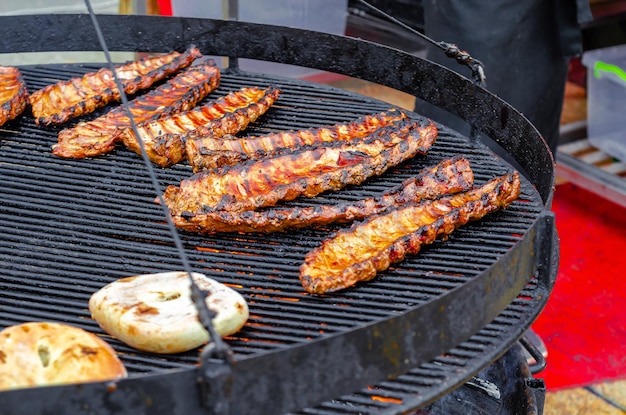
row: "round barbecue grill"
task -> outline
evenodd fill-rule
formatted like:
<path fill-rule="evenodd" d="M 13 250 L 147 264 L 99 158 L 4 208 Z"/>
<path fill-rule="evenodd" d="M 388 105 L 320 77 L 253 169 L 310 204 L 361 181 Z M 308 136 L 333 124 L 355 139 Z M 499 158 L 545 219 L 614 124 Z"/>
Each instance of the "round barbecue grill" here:
<path fill-rule="evenodd" d="M 477 133 L 467 137 L 441 124 L 438 140 L 427 156 L 419 156 L 362 185 L 317 197 L 305 203 L 339 202 L 375 195 L 445 158 L 461 154 L 470 160 L 478 186 L 516 165 L 523 174 L 522 195 L 507 209 L 460 228 L 447 241 L 434 243 L 369 282 L 332 295 L 316 296 L 304 293 L 297 274 L 305 254 L 338 228 L 331 226 L 286 233 L 201 235 L 180 233 L 192 269 L 232 286 L 248 299 L 251 317 L 242 331 L 226 339 L 234 362 L 201 356 L 199 350 L 165 357 L 137 351 L 108 336 L 90 319 L 86 301 L 95 290 L 120 277 L 181 269 L 181 263 L 140 156 L 121 147 L 103 157 L 82 160 L 60 159 L 49 152 L 59 128 L 36 126 L 29 112 L 1 128 L 0 169 L 3 200 L 0 290 L 0 328 L 28 321 L 56 321 L 72 324 L 103 336 L 117 351 L 130 373 L 125 380 L 5 391 L 0 393 L 0 407 L 9 412 L 123 413 L 316 414 L 407 413 L 428 404 L 455 389 L 505 353 L 524 334 L 547 300 L 557 271 L 558 244 L 550 207 L 554 174 L 552 156 L 536 129 L 516 110 L 473 82 L 432 62 L 371 42 L 296 29 L 232 21 L 152 16 L 97 16 L 110 50 L 157 53 L 197 46 L 206 55 L 230 57 L 230 66 L 222 70 L 220 86 L 206 99 L 212 99 L 242 87 L 277 85 L 283 92 L 275 105 L 244 132 L 244 136 L 344 122 L 391 107 L 386 103 L 336 88 L 300 80 L 240 71 L 235 58 L 248 58 L 298 65 L 347 75 L 404 91 L 466 120 Z M 89 15 L 38 15 L 0 17 L 0 53 L 101 50 Z M 100 64 L 20 66 L 30 91 L 99 68 Z M 189 166 L 183 164 L 157 171 L 161 186 L 175 184 L 192 174 Z M 508 161 L 475 137 L 481 135 L 500 146 Z"/>

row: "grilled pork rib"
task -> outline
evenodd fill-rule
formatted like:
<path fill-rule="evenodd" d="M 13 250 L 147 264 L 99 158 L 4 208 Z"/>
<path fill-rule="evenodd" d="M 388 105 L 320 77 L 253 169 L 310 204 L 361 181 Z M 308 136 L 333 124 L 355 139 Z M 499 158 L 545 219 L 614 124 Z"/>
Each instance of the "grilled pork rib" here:
<path fill-rule="evenodd" d="M 326 190 L 337 190 L 349 184 L 359 184 L 372 176 L 377 175 L 419 153 L 424 153 L 431 147 L 437 136 L 437 129 L 431 121 L 427 126 L 406 120 L 400 125 L 389 126 L 379 130 L 364 140 L 360 139 L 349 142 L 334 142 L 274 157 L 195 174 L 190 178 L 181 182 L 179 187 L 169 186 L 162 196 L 172 216 L 188 216 L 220 210 L 233 211 L 249 210 L 272 205 L 281 200 L 291 200 L 301 195 L 312 197 Z"/>
<path fill-rule="evenodd" d="M 195 172 L 204 171 L 223 166 L 236 164 L 244 161 L 266 157 L 273 156 L 286 149 L 293 149 L 314 144 L 341 140 L 345 141 L 367 136 L 382 127 L 390 125 L 407 117 L 404 113 L 391 110 L 387 113 L 381 113 L 362 117 L 348 124 L 339 124 L 308 130 L 289 131 L 270 134 L 262 136 L 238 138 L 222 138 L 224 129 L 216 129 L 196 138 L 189 138 L 186 143 L 187 157 Z"/>
<path fill-rule="evenodd" d="M 163 167 L 178 163 L 186 158 L 185 145 L 186 136 L 194 133 L 200 128 L 207 125 L 212 121 L 223 117 L 228 114 L 244 112 L 247 119 L 247 124 L 254 121 L 268 110 L 278 97 L 280 93 L 279 89 L 271 86 L 265 89 L 253 88 L 243 88 L 217 100 L 181 113 L 175 114 L 169 117 L 148 122 L 138 126 L 138 131 L 151 161 Z M 140 154 L 141 150 L 132 128 L 126 128 L 121 134 L 121 139 L 128 148 Z"/>
<path fill-rule="evenodd" d="M 166 83 L 130 101 L 129 108 L 136 123 L 140 123 L 164 117 L 174 113 L 187 110 L 192 108 L 218 86 L 220 77 L 220 71 L 211 60 L 187 68 Z M 130 125 L 130 120 L 125 107 L 120 106 L 91 121 L 79 123 L 72 128 L 62 130 L 58 136 L 58 143 L 52 146 L 52 153 L 58 156 L 68 158 L 81 158 L 100 155 L 112 150 L 117 142 L 121 140 L 120 134 L 122 130 Z"/>
<path fill-rule="evenodd" d="M 385 270 L 392 264 L 403 260 L 407 254 L 417 254 L 422 246 L 433 242 L 439 237 L 449 235 L 456 229 L 471 220 L 477 220 L 489 213 L 506 207 L 519 196 L 520 190 L 519 174 L 515 172 L 494 179 L 480 188 L 432 201 L 427 201 L 420 204 L 408 204 L 384 214 L 371 217 L 366 220 L 338 233 L 307 254 L 300 270 L 300 280 L 305 290 L 311 293 L 320 294 L 348 288 L 359 282 L 373 279 L 379 271 Z"/>
<path fill-rule="evenodd" d="M 28 101 L 28 92 L 26 84 L 18 68 L 7 66 L 0 66 L 0 126 L 15 118 L 23 112 L 27 105 Z"/>
<path fill-rule="evenodd" d="M 219 232 L 273 232 L 306 227 L 348 222 L 363 219 L 369 216 L 381 213 L 387 209 L 411 202 L 415 203 L 425 199 L 433 199 L 444 195 L 469 190 L 473 184 L 473 173 L 466 158 L 456 157 L 441 162 L 435 166 L 424 169 L 416 176 L 412 177 L 382 196 L 333 205 L 300 206 L 279 208 L 275 207 L 260 211 L 246 211 L 242 212 L 222 211 L 194 215 L 190 217 L 174 216 L 173 221 L 176 226 L 187 231 L 207 234 Z"/>
<path fill-rule="evenodd" d="M 110 102 L 120 101 L 120 95 L 112 71 L 108 68 L 103 68 L 95 72 L 91 72 L 79 77 L 47 86 L 31 94 L 30 102 L 36 123 L 40 125 L 61 124 L 74 117 L 90 113 Z M 174 52 L 156 57 L 143 59 L 116 66 L 116 72 L 123 86 L 123 90 L 128 94 L 133 94 L 140 90 L 148 88 L 155 83 L 188 66 L 196 59 L 202 56 L 198 48 L 191 48 L 183 53 Z"/>

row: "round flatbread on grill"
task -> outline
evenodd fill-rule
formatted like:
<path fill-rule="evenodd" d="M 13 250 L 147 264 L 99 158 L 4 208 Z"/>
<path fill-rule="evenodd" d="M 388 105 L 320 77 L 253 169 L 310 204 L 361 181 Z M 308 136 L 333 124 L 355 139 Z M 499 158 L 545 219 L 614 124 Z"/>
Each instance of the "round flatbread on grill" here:
<path fill-rule="evenodd" d="M 89 302 L 89 306 L 92 316 L 105 331 L 130 346 L 143 351 L 165 354 L 184 352 L 199 347 L 209 341 L 209 335 L 198 319 L 197 310 L 191 299 L 191 286 L 187 272 L 165 272 L 167 273 L 147 274 L 125 278 L 112 282 L 92 295 Z M 192 272 L 192 277 L 200 289 L 209 293 L 205 300 L 208 307 L 217 314 L 211 319 L 216 332 L 221 336 L 227 336 L 240 330 L 248 319 L 248 307 L 244 298 L 236 291 L 202 274 Z"/>
<path fill-rule="evenodd" d="M 58 323 L 38 322 L 30 322 L 8 327 L 0 332 L 0 389 L 6 389 L 111 380 L 126 377 L 127 373 L 125 368 L 110 345 L 94 334 L 73 326 Z"/>

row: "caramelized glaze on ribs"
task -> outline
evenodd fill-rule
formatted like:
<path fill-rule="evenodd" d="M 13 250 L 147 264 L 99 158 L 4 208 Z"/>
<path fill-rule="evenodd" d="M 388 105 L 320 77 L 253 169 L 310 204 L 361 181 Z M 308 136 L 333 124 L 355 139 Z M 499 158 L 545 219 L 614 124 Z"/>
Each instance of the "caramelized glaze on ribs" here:
<path fill-rule="evenodd" d="M 400 125 L 386 127 L 369 136 L 365 141 L 361 139 L 350 142 L 335 142 L 274 157 L 195 174 L 190 178 L 181 182 L 179 187 L 169 186 L 162 196 L 172 216 L 189 216 L 218 210 L 237 211 L 249 210 L 272 205 L 282 200 L 291 200 L 301 195 L 312 197 L 326 190 L 337 190 L 349 184 L 359 184 L 372 176 L 377 175 L 419 153 L 425 153 L 433 144 L 437 135 L 436 126 L 431 122 L 426 125 L 406 120 Z"/>
<path fill-rule="evenodd" d="M 112 71 L 108 68 L 103 68 L 95 72 L 91 72 L 79 77 L 47 86 L 31 94 L 30 102 L 36 123 L 41 125 L 60 124 L 65 122 L 74 117 L 90 113 L 110 102 L 120 101 L 120 95 Z M 188 66 L 196 59 L 202 56 L 198 48 L 191 48 L 183 53 L 174 52 L 156 57 L 142 59 L 116 66 L 116 72 L 123 86 L 123 90 L 128 94 L 133 94 L 140 90 L 148 88 L 155 83 Z"/>
<path fill-rule="evenodd" d="M 433 243 L 437 238 L 451 234 L 454 230 L 471 220 L 477 220 L 489 213 L 506 207 L 519 196 L 520 190 L 519 174 L 514 172 L 492 180 L 480 188 L 451 196 L 447 196 L 437 200 L 403 206 L 381 215 L 371 217 L 361 223 L 357 223 L 349 229 L 341 231 L 307 254 L 300 270 L 300 278 L 303 288 L 310 293 L 321 294 L 348 288 L 361 281 L 368 281 L 375 277 L 378 272 L 386 269 L 392 264 L 403 260 L 407 254 L 417 254 L 423 245 Z"/>
<path fill-rule="evenodd" d="M 385 126 L 391 125 L 407 116 L 403 113 L 392 110 L 388 112 L 365 116 L 347 124 L 339 124 L 307 130 L 288 131 L 253 137 L 235 138 L 223 138 L 225 128 L 217 128 L 202 136 L 188 139 L 186 145 L 187 156 L 194 172 L 204 171 L 223 166 L 236 164 L 249 160 L 273 156 L 286 149 L 293 149 L 325 142 L 350 140 L 366 136 Z"/>
<path fill-rule="evenodd" d="M 466 158 L 456 157 L 441 162 L 435 166 L 424 169 L 416 176 L 406 180 L 400 185 L 381 196 L 333 205 L 323 204 L 311 206 L 275 207 L 259 211 L 245 211 L 241 212 L 221 211 L 194 215 L 190 217 L 174 216 L 173 221 L 176 226 L 187 231 L 201 233 L 232 232 L 273 232 L 306 227 L 348 222 L 363 219 L 369 216 L 381 213 L 387 209 L 411 202 L 418 202 L 424 199 L 433 199 L 443 195 L 469 190 L 473 184 L 473 173 Z"/>
<path fill-rule="evenodd" d="M 210 60 L 187 68 L 166 83 L 130 101 L 129 105 L 130 111 L 136 123 L 152 120 L 192 108 L 218 86 L 220 77 L 219 69 Z M 81 158 L 101 155 L 112 150 L 120 139 L 120 132 L 131 124 L 125 107 L 120 106 L 91 121 L 81 122 L 72 128 L 62 130 L 58 136 L 58 143 L 52 146 L 52 153 L 58 156 L 69 158 Z"/>
<path fill-rule="evenodd" d="M 24 111 L 28 102 L 28 92 L 26 84 L 18 68 L 7 66 L 0 66 L 0 126 L 9 121 L 14 119 Z"/>
<path fill-rule="evenodd" d="M 200 128 L 219 118 L 232 113 L 244 113 L 247 118 L 244 128 L 249 123 L 254 121 L 268 110 L 278 97 L 281 92 L 278 88 L 271 86 L 265 89 L 253 88 L 243 88 L 217 100 L 181 113 L 138 125 L 138 131 L 151 161 L 163 167 L 178 163 L 186 158 L 185 146 L 186 136 L 195 133 Z M 121 134 L 121 139 L 128 148 L 141 155 L 141 150 L 132 128 L 126 128 Z"/>

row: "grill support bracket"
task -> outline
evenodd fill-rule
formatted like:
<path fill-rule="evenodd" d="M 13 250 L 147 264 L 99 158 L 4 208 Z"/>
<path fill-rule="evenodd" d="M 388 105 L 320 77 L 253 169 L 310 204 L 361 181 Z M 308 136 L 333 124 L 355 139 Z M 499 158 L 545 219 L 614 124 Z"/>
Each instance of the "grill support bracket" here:
<path fill-rule="evenodd" d="M 202 365 L 198 370 L 199 374 L 198 379 L 200 405 L 207 409 L 207 415 L 227 415 L 231 413 L 230 408 L 230 404 L 232 397 L 232 386 L 233 382 L 231 362 L 229 357 L 225 357 L 221 359 L 209 358 L 202 359 Z M 211 343 L 205 347 L 205 351 L 213 348 L 214 343 Z"/>

